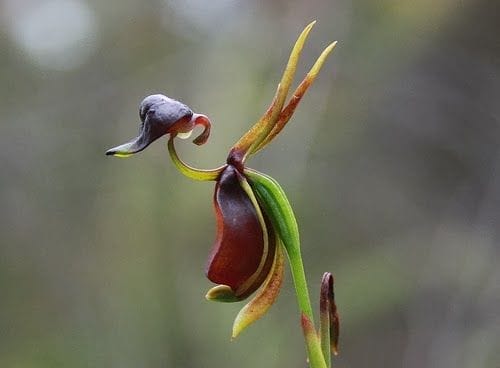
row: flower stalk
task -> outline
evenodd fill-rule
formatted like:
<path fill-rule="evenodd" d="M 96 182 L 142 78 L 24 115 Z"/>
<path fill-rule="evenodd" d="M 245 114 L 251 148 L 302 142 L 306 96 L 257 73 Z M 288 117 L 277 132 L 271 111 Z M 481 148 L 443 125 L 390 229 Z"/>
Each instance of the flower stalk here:
<path fill-rule="evenodd" d="M 298 227 L 293 210 L 282 188 L 275 180 L 268 176 L 251 169 L 247 169 L 246 172 L 249 177 L 258 196 L 261 198 L 267 212 L 272 214 L 271 218 L 275 221 L 274 225 L 278 230 L 287 252 L 298 303 L 301 314 L 301 321 L 303 328 L 309 358 L 312 368 L 318 367 L 326 367 L 326 361 L 323 355 L 319 340 L 314 329 L 314 320 L 304 268 L 300 248 L 300 241 Z"/>

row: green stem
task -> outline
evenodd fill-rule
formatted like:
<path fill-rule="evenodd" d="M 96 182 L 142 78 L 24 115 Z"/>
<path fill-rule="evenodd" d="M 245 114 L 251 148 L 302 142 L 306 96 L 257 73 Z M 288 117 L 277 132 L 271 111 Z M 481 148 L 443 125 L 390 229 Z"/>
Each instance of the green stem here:
<path fill-rule="evenodd" d="M 180 159 L 175 148 L 174 141 L 176 135 L 169 137 L 168 144 L 168 149 L 171 159 L 173 163 L 180 172 L 187 177 L 194 180 L 205 181 L 215 181 L 225 167 L 225 166 L 220 167 L 215 169 L 207 170 L 198 169 L 190 166 Z"/>
<path fill-rule="evenodd" d="M 314 321 L 304 269 L 300 249 L 300 241 L 298 228 L 296 220 L 289 202 L 284 192 L 278 183 L 270 177 L 254 170 L 246 168 L 245 173 L 249 179 L 250 184 L 259 198 L 280 236 L 287 252 L 295 288 L 300 311 L 309 319 L 311 325 L 314 326 Z M 319 339 L 315 330 L 312 336 L 304 331 L 308 355 L 311 368 L 327 368 L 323 355 Z"/>
<path fill-rule="evenodd" d="M 314 321 L 307 283 L 301 255 L 299 247 L 297 246 L 298 252 L 293 251 L 291 252 L 286 248 L 290 263 L 291 270 L 299 306 L 301 312 L 308 317 L 311 322 L 312 326 L 314 326 Z M 327 367 L 318 336 L 314 330 L 314 337 L 306 338 L 308 354 L 311 368 L 325 368 Z"/>
<path fill-rule="evenodd" d="M 314 323 L 314 318 L 311 305 L 305 273 L 301 256 L 300 250 L 296 251 L 292 249 L 291 252 L 287 247 L 287 252 L 290 263 L 291 270 L 300 310 Z"/>

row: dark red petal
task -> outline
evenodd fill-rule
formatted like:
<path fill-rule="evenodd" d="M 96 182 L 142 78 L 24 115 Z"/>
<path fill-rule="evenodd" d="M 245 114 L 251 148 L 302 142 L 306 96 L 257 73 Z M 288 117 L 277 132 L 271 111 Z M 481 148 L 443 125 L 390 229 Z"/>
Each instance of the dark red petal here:
<path fill-rule="evenodd" d="M 258 288 L 269 271 L 274 255 L 275 245 L 267 247 L 272 251 L 265 252 L 264 233 L 256 210 L 252 202 L 240 183 L 241 175 L 233 166 L 229 165 L 221 175 L 216 185 L 214 198 L 217 226 L 216 240 L 208 261 L 206 271 L 207 276 L 212 282 L 229 286 L 240 296 L 247 296 Z M 243 284 L 254 275 L 258 269 L 263 257 L 267 258 L 263 269 L 250 285 Z M 267 262 L 272 252 L 271 262 Z"/>
<path fill-rule="evenodd" d="M 236 292 L 240 299 L 244 299 L 253 293 L 263 284 L 272 268 L 276 250 L 277 242 L 275 234 L 270 222 L 266 216 L 264 212 L 263 214 L 265 221 L 268 234 L 268 245 L 267 254 L 264 254 L 260 257 L 266 257 L 265 262 L 262 268 L 251 283 L 240 289 L 236 290 Z"/>

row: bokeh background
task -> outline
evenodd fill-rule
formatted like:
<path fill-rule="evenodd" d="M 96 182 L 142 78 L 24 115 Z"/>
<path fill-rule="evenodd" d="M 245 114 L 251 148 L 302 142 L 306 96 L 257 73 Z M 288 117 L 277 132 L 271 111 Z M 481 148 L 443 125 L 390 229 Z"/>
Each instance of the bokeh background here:
<path fill-rule="evenodd" d="M 137 135 L 139 103 L 146 95 L 159 92 L 175 98 L 211 118 L 214 128 L 209 144 L 198 148 L 187 141 L 178 144 L 181 156 L 197 166 L 214 167 L 223 161 L 230 146 L 267 108 L 295 37 L 313 19 L 319 20 L 304 51 L 296 82 L 303 76 L 325 45 L 335 39 L 340 42 L 287 128 L 269 148 L 251 160 L 251 166 L 274 176 L 282 184 L 295 208 L 301 230 L 305 265 L 316 307 L 322 272 L 333 271 L 341 317 L 341 352 L 335 367 L 500 367 L 500 8 L 498 0 L 422 0 L 202 1 L 1 0 L 0 5 L 0 367 L 187 367 L 306 367 L 305 355 L 290 274 L 274 308 L 238 339 L 230 343 L 230 328 L 240 305 L 209 303 L 203 295 L 212 286 L 203 274 L 206 258 L 214 239 L 213 184 L 192 182 L 180 175 L 169 161 L 164 141 L 127 160 L 105 157 L 105 150 Z"/>

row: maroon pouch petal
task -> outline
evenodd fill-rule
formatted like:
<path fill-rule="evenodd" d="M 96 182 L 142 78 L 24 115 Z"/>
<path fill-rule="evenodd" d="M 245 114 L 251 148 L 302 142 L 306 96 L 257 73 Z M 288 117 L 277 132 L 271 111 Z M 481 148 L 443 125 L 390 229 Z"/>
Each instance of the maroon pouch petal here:
<path fill-rule="evenodd" d="M 236 291 L 237 296 L 242 300 L 246 298 L 252 294 L 263 284 L 271 270 L 275 256 L 277 246 L 277 242 L 275 234 L 270 222 L 263 213 L 266 225 L 268 236 L 268 240 L 267 253 L 265 249 L 261 256 L 261 262 L 263 261 L 262 257 L 265 257 L 265 261 L 260 270 L 256 271 L 258 274 L 253 276 L 252 280 L 248 281 L 238 289 Z"/>
<path fill-rule="evenodd" d="M 207 276 L 213 283 L 227 285 L 236 292 L 257 271 L 263 257 L 269 258 L 265 251 L 264 233 L 256 210 L 251 200 L 240 184 L 241 174 L 230 164 L 221 175 L 216 185 L 214 197 L 214 204 L 216 215 L 217 229 L 216 240 L 209 257 L 206 269 Z M 248 295 L 249 288 L 245 287 L 244 293 Z M 253 291 L 260 285 L 252 287 Z"/>

